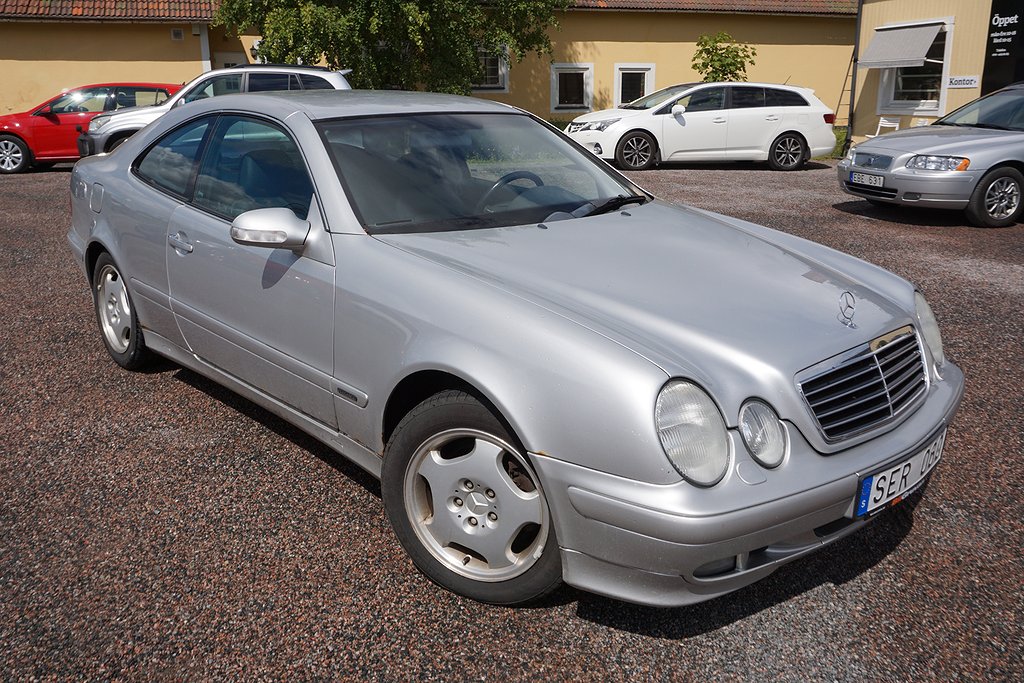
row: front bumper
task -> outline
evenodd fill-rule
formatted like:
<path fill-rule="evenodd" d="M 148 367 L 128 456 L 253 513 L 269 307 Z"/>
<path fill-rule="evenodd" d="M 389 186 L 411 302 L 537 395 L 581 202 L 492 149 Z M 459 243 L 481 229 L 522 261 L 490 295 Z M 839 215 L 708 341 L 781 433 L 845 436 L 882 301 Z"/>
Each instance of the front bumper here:
<path fill-rule="evenodd" d="M 730 430 L 734 456 L 730 471 L 718 486 L 700 490 L 684 482 L 665 486 L 628 480 L 538 454 L 533 455 L 555 520 L 566 582 L 591 592 L 636 603 L 665 607 L 692 604 L 737 590 L 765 577 L 781 566 L 850 534 L 868 522 L 854 518 L 854 503 L 860 477 L 913 455 L 931 443 L 950 424 L 963 395 L 963 375 L 955 365 L 946 364 L 942 381 L 933 383 L 927 400 L 898 428 L 845 450 L 827 456 L 816 452 L 790 425 L 791 453 L 785 465 L 767 472 L 753 464 L 735 430 Z M 828 478 L 810 478 L 796 473 L 799 459 L 818 458 L 830 474 Z M 708 503 L 731 500 L 732 509 L 704 512 L 692 504 L 703 495 Z"/>
<path fill-rule="evenodd" d="M 602 159 L 613 160 L 615 156 L 616 146 L 621 136 L 621 132 L 587 130 L 568 134 L 571 138 L 589 151 Z"/>
<path fill-rule="evenodd" d="M 858 166 L 845 158 L 837 166 L 837 175 L 840 187 L 846 193 L 854 196 L 873 199 L 894 204 L 925 206 L 931 208 L 962 210 L 966 207 L 977 182 L 985 172 L 971 168 L 967 171 L 926 171 L 907 168 L 905 164 L 913 155 L 905 154 L 895 158 L 889 168 L 883 169 Z M 883 177 L 883 185 L 879 187 L 851 182 L 851 172 Z"/>

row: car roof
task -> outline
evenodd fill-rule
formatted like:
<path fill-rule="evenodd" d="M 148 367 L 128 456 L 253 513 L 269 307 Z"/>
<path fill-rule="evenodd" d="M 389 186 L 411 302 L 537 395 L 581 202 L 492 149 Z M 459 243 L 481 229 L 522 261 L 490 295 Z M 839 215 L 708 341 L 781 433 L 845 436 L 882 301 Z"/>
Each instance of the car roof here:
<path fill-rule="evenodd" d="M 65 88 L 60 91 L 62 94 L 76 90 L 92 88 L 111 87 L 154 87 L 163 88 L 168 87 L 177 88 L 181 88 L 183 84 L 177 83 L 153 82 L 131 81 L 120 81 L 116 82 L 110 82 L 82 85 Z"/>
<path fill-rule="evenodd" d="M 317 91 L 267 92 L 220 96 L 188 104 L 193 112 L 201 108 L 207 111 L 238 111 L 269 114 L 282 119 L 298 111 L 304 112 L 313 121 L 345 117 L 389 115 L 415 113 L 515 113 L 522 111 L 512 106 L 478 98 L 431 93 L 399 91 L 347 90 L 315 90 Z"/>

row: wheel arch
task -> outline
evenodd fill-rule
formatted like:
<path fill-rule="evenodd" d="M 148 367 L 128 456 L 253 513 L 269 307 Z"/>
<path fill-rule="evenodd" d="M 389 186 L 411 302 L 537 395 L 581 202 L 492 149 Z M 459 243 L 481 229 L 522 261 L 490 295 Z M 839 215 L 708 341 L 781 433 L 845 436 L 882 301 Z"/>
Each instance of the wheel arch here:
<path fill-rule="evenodd" d="M 806 157 L 804 158 L 809 158 L 810 154 L 810 145 L 806 135 L 797 129 L 789 129 L 779 132 L 772 140 L 771 145 L 768 150 L 770 155 L 771 149 L 777 140 L 783 136 L 788 134 L 792 134 L 798 136 L 802 140 Z"/>
<path fill-rule="evenodd" d="M 983 178 L 993 171 L 1003 168 L 1012 168 L 1024 175 L 1024 161 L 1013 159 L 1004 159 L 989 166 L 978 179 L 979 184 Z"/>
<path fill-rule="evenodd" d="M 117 131 L 109 136 L 104 146 L 104 152 L 110 152 L 115 145 L 116 144 L 132 136 L 140 131 L 142 129 L 131 129 L 129 130 Z"/>
<path fill-rule="evenodd" d="M 382 442 L 386 445 L 402 418 L 421 402 L 442 391 L 449 390 L 460 390 L 470 394 L 490 410 L 516 440 L 518 446 L 523 447 L 521 435 L 510 422 L 504 410 L 472 381 L 448 371 L 437 369 L 420 369 L 406 376 L 395 385 L 386 402 L 382 416 L 381 425 Z"/>
<path fill-rule="evenodd" d="M 109 254 L 111 252 L 101 243 L 94 240 L 87 246 L 85 254 L 85 262 L 87 273 L 87 277 L 92 287 L 95 267 L 97 261 L 101 254 L 105 253 Z"/>
<path fill-rule="evenodd" d="M 28 157 L 28 162 L 29 166 L 35 162 L 35 156 L 31 144 L 26 137 L 18 132 L 8 129 L 0 129 L 0 137 L 8 136 L 16 139 L 24 145 L 27 151 Z"/>

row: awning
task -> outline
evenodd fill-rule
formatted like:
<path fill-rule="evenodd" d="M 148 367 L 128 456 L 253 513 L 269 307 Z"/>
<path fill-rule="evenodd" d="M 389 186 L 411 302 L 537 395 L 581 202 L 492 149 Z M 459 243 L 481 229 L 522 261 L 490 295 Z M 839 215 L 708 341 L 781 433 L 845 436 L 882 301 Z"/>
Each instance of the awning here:
<path fill-rule="evenodd" d="M 858 61 L 858 66 L 865 68 L 892 68 L 922 66 L 925 62 L 925 58 L 938 33 L 942 27 L 941 23 L 895 28 L 876 28 L 874 37 Z"/>

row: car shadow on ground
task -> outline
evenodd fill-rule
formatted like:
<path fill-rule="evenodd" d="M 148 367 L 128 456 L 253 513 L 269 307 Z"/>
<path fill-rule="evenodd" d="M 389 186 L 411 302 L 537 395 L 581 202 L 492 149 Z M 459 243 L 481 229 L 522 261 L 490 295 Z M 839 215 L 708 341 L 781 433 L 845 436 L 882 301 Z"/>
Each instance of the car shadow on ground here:
<path fill-rule="evenodd" d="M 975 227 L 968 224 L 963 213 L 959 211 L 900 206 L 881 206 L 872 204 L 864 200 L 850 200 L 831 205 L 837 210 L 850 215 L 859 216 L 900 224 L 927 227 Z"/>
<path fill-rule="evenodd" d="M 750 162 L 744 161 L 722 162 L 674 162 L 660 162 L 654 170 L 716 170 L 741 172 L 746 171 L 766 171 L 771 170 L 766 162 Z M 827 164 L 812 160 L 807 162 L 803 167 L 795 171 L 779 171 L 779 173 L 796 173 L 833 168 Z"/>
<path fill-rule="evenodd" d="M 818 552 L 785 565 L 763 580 L 730 594 L 694 605 L 668 609 L 628 604 L 580 592 L 577 611 L 579 617 L 608 627 L 653 637 L 676 640 L 688 639 L 715 631 L 824 585 L 840 585 L 851 581 L 883 560 L 902 542 L 913 526 L 913 514 L 926 489 L 927 484 L 894 508 L 881 514 L 874 522 Z"/>
<path fill-rule="evenodd" d="M 175 365 L 176 370 L 174 378 L 199 391 L 268 428 L 276 434 L 316 457 L 340 473 L 361 486 L 377 498 L 381 498 L 380 484 L 377 479 L 345 457 L 310 435 L 267 410 L 236 393 L 191 370 Z"/>

